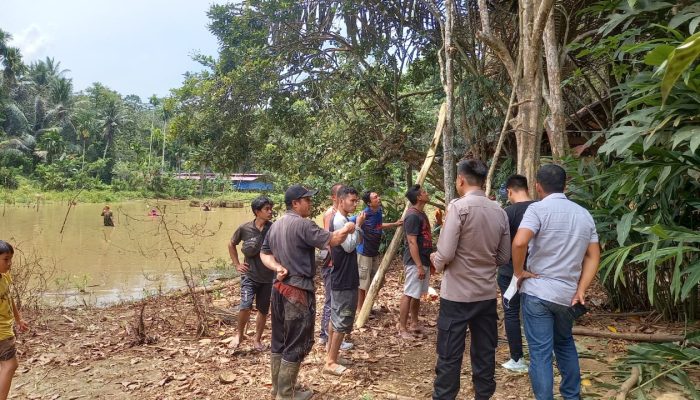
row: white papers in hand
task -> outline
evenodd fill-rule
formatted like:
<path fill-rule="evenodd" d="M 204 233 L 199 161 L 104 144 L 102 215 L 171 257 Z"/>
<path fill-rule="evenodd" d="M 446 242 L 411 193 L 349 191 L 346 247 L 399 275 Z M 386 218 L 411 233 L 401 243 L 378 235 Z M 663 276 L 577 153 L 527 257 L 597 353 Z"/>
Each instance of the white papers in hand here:
<path fill-rule="evenodd" d="M 503 295 L 504 299 L 509 302 L 512 298 L 518 291 L 518 279 L 514 274 L 507 289 Z"/>

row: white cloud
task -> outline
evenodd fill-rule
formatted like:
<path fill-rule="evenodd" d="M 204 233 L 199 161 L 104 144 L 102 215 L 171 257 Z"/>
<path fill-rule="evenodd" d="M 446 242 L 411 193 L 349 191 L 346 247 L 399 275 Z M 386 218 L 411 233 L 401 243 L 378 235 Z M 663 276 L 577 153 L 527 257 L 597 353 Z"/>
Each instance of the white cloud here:
<path fill-rule="evenodd" d="M 13 38 L 9 45 L 19 48 L 25 62 L 29 62 L 41 59 L 48 55 L 48 50 L 52 41 L 51 37 L 46 33 L 36 24 L 32 24 L 19 33 L 12 33 Z"/>

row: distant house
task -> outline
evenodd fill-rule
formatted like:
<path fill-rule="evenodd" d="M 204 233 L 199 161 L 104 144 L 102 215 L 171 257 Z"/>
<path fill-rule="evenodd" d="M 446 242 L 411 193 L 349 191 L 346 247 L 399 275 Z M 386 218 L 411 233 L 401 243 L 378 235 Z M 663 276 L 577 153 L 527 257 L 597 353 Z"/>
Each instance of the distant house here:
<path fill-rule="evenodd" d="M 273 184 L 266 181 L 266 178 L 264 174 L 259 174 L 251 173 L 249 174 L 232 174 L 231 177 L 232 185 L 235 190 L 244 191 L 271 191 L 273 188 Z"/>
<path fill-rule="evenodd" d="M 273 188 L 273 184 L 268 181 L 266 175 L 257 173 L 242 173 L 240 174 L 232 174 L 229 176 L 233 189 L 241 191 L 271 191 Z M 181 172 L 175 174 L 175 179 L 194 180 L 201 180 L 202 178 L 206 180 L 212 180 L 218 178 L 224 178 L 222 175 L 213 173 Z"/>

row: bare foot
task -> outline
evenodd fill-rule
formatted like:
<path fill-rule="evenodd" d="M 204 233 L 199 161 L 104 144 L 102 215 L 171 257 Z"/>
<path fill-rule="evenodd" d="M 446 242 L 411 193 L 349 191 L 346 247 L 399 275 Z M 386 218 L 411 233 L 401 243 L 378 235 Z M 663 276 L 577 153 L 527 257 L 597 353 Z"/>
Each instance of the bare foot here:
<path fill-rule="evenodd" d="M 425 330 L 421 325 L 417 324 L 411 324 L 408 330 L 420 336 L 422 336 L 426 335 L 426 331 Z"/>
<path fill-rule="evenodd" d="M 415 338 L 412 334 L 407 331 L 402 331 L 400 330 L 398 334 L 398 337 L 404 340 L 414 340 Z"/>
<path fill-rule="evenodd" d="M 243 339 L 243 337 L 241 336 L 237 336 L 229 343 L 228 347 L 232 349 L 237 349 L 241 343 Z"/>
<path fill-rule="evenodd" d="M 397 324 L 396 326 L 398 331 L 398 337 L 405 340 L 413 340 L 414 338 L 406 329 L 401 327 L 401 324 Z"/>
<path fill-rule="evenodd" d="M 256 351 L 260 352 L 264 351 L 269 347 L 265 345 L 258 341 L 255 341 L 253 345 L 253 347 Z"/>

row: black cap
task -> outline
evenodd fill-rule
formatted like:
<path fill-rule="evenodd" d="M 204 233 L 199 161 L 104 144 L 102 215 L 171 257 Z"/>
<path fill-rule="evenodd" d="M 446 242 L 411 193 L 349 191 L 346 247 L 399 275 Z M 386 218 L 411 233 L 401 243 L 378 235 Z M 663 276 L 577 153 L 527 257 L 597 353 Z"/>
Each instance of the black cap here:
<path fill-rule="evenodd" d="M 285 204 L 289 206 L 291 205 L 293 200 L 297 200 L 306 197 L 311 197 L 315 195 L 319 190 L 311 190 L 297 184 L 298 185 L 293 185 L 288 188 L 285 193 Z"/>

